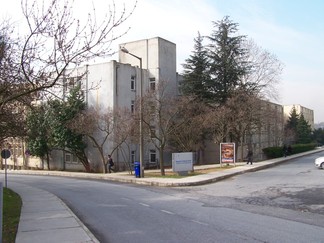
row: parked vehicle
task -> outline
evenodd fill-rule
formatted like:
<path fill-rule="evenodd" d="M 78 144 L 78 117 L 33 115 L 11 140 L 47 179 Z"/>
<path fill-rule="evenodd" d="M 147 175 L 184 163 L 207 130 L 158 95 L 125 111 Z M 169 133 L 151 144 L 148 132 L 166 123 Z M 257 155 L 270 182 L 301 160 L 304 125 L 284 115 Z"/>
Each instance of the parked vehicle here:
<path fill-rule="evenodd" d="M 321 169 L 324 169 L 324 157 L 318 157 L 320 158 L 316 158 L 315 161 L 315 166 Z"/>

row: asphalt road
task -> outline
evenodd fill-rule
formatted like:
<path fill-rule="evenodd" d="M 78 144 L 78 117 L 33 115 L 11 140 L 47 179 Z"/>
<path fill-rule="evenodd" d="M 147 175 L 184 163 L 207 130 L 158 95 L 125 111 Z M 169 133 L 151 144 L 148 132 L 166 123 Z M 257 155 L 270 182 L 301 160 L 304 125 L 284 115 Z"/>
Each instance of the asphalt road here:
<path fill-rule="evenodd" d="M 261 171 L 243 174 L 217 183 L 202 186 L 181 188 L 163 188 L 113 183 L 105 181 L 96 181 L 57 177 L 10 175 L 7 182 L 14 181 L 26 184 L 47 190 L 59 196 L 89 228 L 101 242 L 308 242 L 324 242 L 324 170 L 315 169 L 313 162 L 315 157 L 324 156 L 324 151 L 323 153 L 292 160 L 288 163 Z"/>

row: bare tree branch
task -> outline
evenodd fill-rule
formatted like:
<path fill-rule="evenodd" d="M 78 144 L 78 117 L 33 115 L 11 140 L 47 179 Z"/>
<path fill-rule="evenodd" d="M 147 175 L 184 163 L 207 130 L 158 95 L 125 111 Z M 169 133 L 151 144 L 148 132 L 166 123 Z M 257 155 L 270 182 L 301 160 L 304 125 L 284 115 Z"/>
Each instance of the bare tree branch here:
<path fill-rule="evenodd" d="M 96 19 L 96 11 L 95 7 L 88 13 L 86 21 L 78 20 L 73 13 L 73 9 L 77 6 L 74 1 L 62 0 L 52 0 L 47 6 L 44 1 L 41 5 L 38 1 L 22 0 L 21 5 L 26 22 L 28 31 L 24 36 L 17 39 L 5 40 L 5 43 L 9 43 L 7 50 L 15 50 L 16 56 L 11 56 L 10 63 L 10 72 L 15 75 L 6 75 L 5 82 L 10 83 L 12 85 L 24 84 L 24 88 L 17 89 L 9 95 L 3 96 L 0 102 L 0 106 L 5 103 L 25 95 L 50 88 L 55 85 L 62 84 L 63 76 L 67 75 L 68 69 L 71 73 L 75 67 L 97 57 L 105 57 L 115 54 L 110 45 L 117 39 L 126 34 L 129 28 L 122 30 L 123 25 L 133 12 L 136 6 L 137 0 L 128 12 L 125 6 L 118 14 L 114 0 L 111 0 L 107 15 L 101 20 Z M 3 36 L 13 38 L 13 31 L 7 31 Z M 3 52 L 3 46 L 0 51 Z"/>
<path fill-rule="evenodd" d="M 249 89 L 253 91 L 257 95 L 264 98 L 273 99 L 277 100 L 278 96 L 278 92 L 276 86 L 279 82 L 283 69 L 283 65 L 274 54 L 272 54 L 258 46 L 252 39 L 248 41 L 244 42 L 247 53 L 248 62 L 252 64 L 252 70 L 245 75 L 243 79 L 244 86 L 248 86 Z"/>

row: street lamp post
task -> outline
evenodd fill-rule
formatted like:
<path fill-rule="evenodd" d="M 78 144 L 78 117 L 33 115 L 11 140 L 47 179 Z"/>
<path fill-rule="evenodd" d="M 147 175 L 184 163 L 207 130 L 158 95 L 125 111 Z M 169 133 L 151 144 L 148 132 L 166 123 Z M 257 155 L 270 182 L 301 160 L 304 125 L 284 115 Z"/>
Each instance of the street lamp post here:
<path fill-rule="evenodd" d="M 125 53 L 130 55 L 136 58 L 140 61 L 140 70 L 141 74 L 140 85 L 140 124 L 139 130 L 140 128 L 140 139 L 139 143 L 140 149 L 140 177 L 144 177 L 143 158 L 144 148 L 143 150 L 144 145 L 143 138 L 143 106 L 142 102 L 143 90 L 143 75 L 142 62 L 142 58 L 135 55 L 129 52 L 125 47 L 121 47 L 120 50 Z"/>

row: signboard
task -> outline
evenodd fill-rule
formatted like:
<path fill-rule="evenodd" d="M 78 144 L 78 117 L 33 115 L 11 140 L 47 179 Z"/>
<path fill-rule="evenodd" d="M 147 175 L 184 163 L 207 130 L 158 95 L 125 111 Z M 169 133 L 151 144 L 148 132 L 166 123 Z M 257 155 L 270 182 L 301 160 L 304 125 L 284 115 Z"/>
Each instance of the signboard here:
<path fill-rule="evenodd" d="M 11 152 L 7 149 L 3 149 L 1 152 L 1 156 L 4 160 L 5 158 L 5 186 L 7 189 L 7 159 L 11 156 Z"/>
<path fill-rule="evenodd" d="M 234 163 L 235 165 L 235 143 L 221 143 L 220 146 L 220 163 L 227 163 L 225 164 Z"/>
<path fill-rule="evenodd" d="M 192 171 L 193 169 L 194 157 L 194 153 L 192 152 L 185 152 L 181 153 L 172 153 L 172 168 L 174 172 L 185 172 Z"/>
<path fill-rule="evenodd" d="M 4 159 L 8 159 L 11 155 L 10 151 L 6 149 L 3 149 L 1 152 L 1 157 Z"/>

